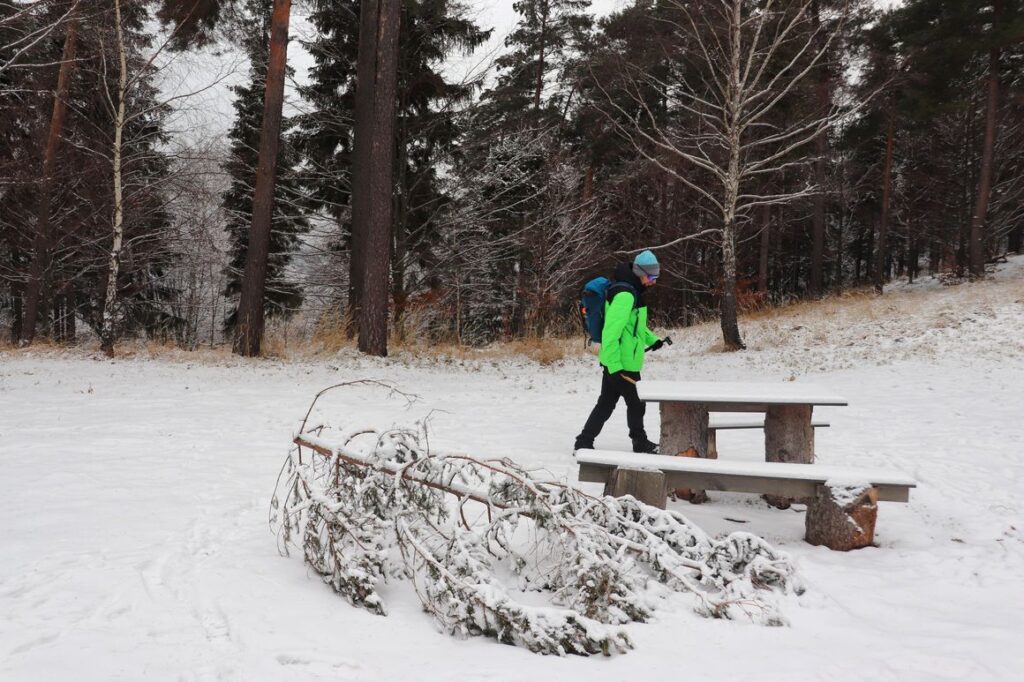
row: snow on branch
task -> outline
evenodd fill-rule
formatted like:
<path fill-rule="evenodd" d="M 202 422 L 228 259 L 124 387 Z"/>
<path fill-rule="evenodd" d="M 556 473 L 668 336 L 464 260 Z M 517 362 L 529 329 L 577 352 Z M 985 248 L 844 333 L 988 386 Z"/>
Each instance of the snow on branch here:
<path fill-rule="evenodd" d="M 780 595 L 803 591 L 790 559 L 750 533 L 735 533 L 716 541 L 677 512 L 650 507 L 632 498 L 593 497 L 562 482 L 546 480 L 507 459 L 485 460 L 466 455 L 431 452 L 423 425 L 414 429 L 328 431 L 322 426 L 296 435 L 272 501 L 272 521 L 283 554 L 300 547 L 306 563 L 351 604 L 384 616 L 387 609 L 377 589 L 383 581 L 410 580 L 424 608 L 443 631 L 457 637 L 486 636 L 542 654 L 612 655 L 634 647 L 623 625 L 649 620 L 657 606 L 673 593 L 688 594 L 695 612 L 707 617 L 749 620 L 770 626 L 786 623 L 776 604 Z M 548 600 L 544 606 L 521 603 L 515 594 L 537 592 Z"/>

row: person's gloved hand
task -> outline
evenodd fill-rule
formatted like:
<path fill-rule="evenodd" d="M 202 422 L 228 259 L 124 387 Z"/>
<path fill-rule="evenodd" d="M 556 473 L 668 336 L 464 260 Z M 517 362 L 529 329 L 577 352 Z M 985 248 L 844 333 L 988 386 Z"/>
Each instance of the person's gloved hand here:
<path fill-rule="evenodd" d="M 667 336 L 663 339 L 660 339 L 650 346 L 647 350 L 652 351 L 657 351 L 665 345 L 672 345 L 673 343 L 672 338 Z"/>

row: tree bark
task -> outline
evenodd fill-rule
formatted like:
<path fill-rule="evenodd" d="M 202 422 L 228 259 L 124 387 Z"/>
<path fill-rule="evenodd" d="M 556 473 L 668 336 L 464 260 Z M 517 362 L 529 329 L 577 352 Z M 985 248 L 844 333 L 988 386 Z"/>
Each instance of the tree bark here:
<path fill-rule="evenodd" d="M 812 405 L 770 405 L 766 412 L 764 431 L 765 435 L 765 454 L 767 462 L 802 463 L 814 463 L 814 429 L 812 425 Z M 773 506 L 782 509 L 788 508 L 794 500 L 774 495 L 764 495 L 765 499 Z"/>
<path fill-rule="evenodd" d="M 771 204 L 764 204 L 762 208 L 762 230 L 760 240 L 759 265 L 758 274 L 758 290 L 765 297 L 763 301 L 767 302 L 768 284 L 768 272 L 771 218 Z"/>
<path fill-rule="evenodd" d="M 828 144 L 826 132 L 821 132 L 815 139 L 816 158 L 813 165 L 813 169 L 816 187 L 813 204 L 812 246 L 808 294 L 814 298 L 819 298 L 823 294 L 826 209 L 826 195 L 825 191 L 826 177 L 826 159 L 828 152 Z M 817 104 L 821 115 L 827 115 L 830 105 L 830 77 L 826 61 L 818 67 L 818 78 L 815 85 Z M 820 3 L 816 0 L 812 4 L 812 14 L 819 50 L 823 50 L 820 28 Z"/>
<path fill-rule="evenodd" d="M 877 294 L 883 293 L 886 276 L 887 241 L 890 213 L 891 189 L 892 184 L 891 175 L 893 157 L 895 126 L 894 113 L 890 111 L 887 131 L 885 155 L 883 173 L 882 206 L 876 245 L 874 274 L 874 287 Z"/>
<path fill-rule="evenodd" d="M 809 501 L 805 519 L 805 540 L 812 545 L 823 545 L 833 550 L 844 552 L 873 545 L 877 514 L 878 490 L 865 485 L 846 485 L 838 484 L 831 487 L 827 485 L 819 487 L 817 495 Z"/>
<path fill-rule="evenodd" d="M 272 219 L 277 160 L 280 142 L 284 85 L 286 74 L 288 36 L 291 0 L 274 0 L 271 22 L 270 42 L 259 156 L 254 189 L 251 224 L 239 301 L 239 305 L 233 347 L 234 354 L 250 357 L 259 355 L 264 328 L 264 305 L 265 285 Z"/>
<path fill-rule="evenodd" d="M 24 300 L 24 310 L 20 333 L 20 345 L 29 345 L 33 341 L 43 299 L 48 295 L 47 284 L 50 275 L 51 239 L 50 213 L 53 187 L 53 175 L 57 150 L 61 138 L 67 106 L 66 101 L 75 57 L 78 20 L 78 14 L 76 9 L 69 18 L 54 98 L 50 125 L 44 149 L 42 173 L 38 202 L 37 223 L 33 243 L 33 252 Z"/>
<path fill-rule="evenodd" d="M 681 456 L 717 459 L 717 448 L 712 455 L 710 448 L 709 419 L 708 406 L 703 404 L 660 402 L 661 434 L 659 448 L 661 454 L 671 456 Z M 701 503 L 707 501 L 707 496 L 704 490 L 675 489 L 676 496 L 694 503 Z"/>
<path fill-rule="evenodd" d="M 745 349 L 738 329 L 736 290 L 736 210 L 740 188 L 741 120 L 742 98 L 740 79 L 741 69 L 741 2 L 734 2 L 730 27 L 730 69 L 728 79 L 728 151 L 729 155 L 724 190 L 722 238 L 722 292 L 720 300 L 721 329 L 725 348 L 731 351 Z"/>
<path fill-rule="evenodd" d="M 371 131 L 373 126 L 374 84 L 376 71 L 379 9 L 379 0 L 362 0 L 360 7 L 360 17 L 354 121 L 353 168 L 351 203 L 352 207 L 348 303 L 345 320 L 346 334 L 350 339 L 355 336 L 359 322 L 365 266 L 366 230 L 372 199 L 369 187 L 369 168 L 372 161 Z"/>
<path fill-rule="evenodd" d="M 401 0 L 378 0 L 375 27 L 375 46 L 373 80 L 358 82 L 356 120 L 364 125 L 355 131 L 356 142 L 369 154 L 369 164 L 354 168 L 354 187 L 368 189 L 367 203 L 359 217 L 366 222 L 354 229 L 364 236 L 363 271 L 361 280 L 358 347 L 363 353 L 384 357 L 387 353 L 389 282 L 393 212 L 396 97 L 401 13 Z M 368 118 L 364 109 L 369 105 L 373 106 Z M 371 93 L 359 92 L 367 87 L 373 88 Z M 360 48 L 360 57 L 368 56 Z"/>
<path fill-rule="evenodd" d="M 1000 84 L 999 80 L 1000 66 L 1000 48 L 991 48 L 989 56 L 989 72 L 987 93 L 985 129 L 978 192 L 974 211 L 971 222 L 969 242 L 969 262 L 970 274 L 972 278 L 984 277 L 985 253 L 985 223 L 991 192 Z"/>
<path fill-rule="evenodd" d="M 541 106 L 541 97 L 543 89 L 543 81 L 545 61 L 545 50 L 546 32 L 549 6 L 544 2 L 540 31 L 540 43 L 539 47 L 537 72 L 535 76 L 534 111 L 539 111 Z"/>
<path fill-rule="evenodd" d="M 115 133 L 113 147 L 113 190 L 114 208 L 112 228 L 112 242 L 108 264 L 108 278 L 100 329 L 101 349 L 108 357 L 112 357 L 114 353 L 119 268 L 123 243 L 123 198 L 122 175 L 122 151 L 123 133 L 126 115 L 127 77 L 127 64 L 122 25 L 120 0 L 114 0 L 119 68 L 118 99 L 115 117 Z"/>

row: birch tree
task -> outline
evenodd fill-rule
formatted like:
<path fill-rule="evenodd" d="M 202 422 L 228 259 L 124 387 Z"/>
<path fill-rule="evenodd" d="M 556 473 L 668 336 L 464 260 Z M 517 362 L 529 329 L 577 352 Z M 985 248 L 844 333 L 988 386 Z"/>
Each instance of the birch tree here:
<path fill-rule="evenodd" d="M 641 154 L 698 194 L 716 213 L 718 225 L 711 229 L 717 235 L 721 255 L 720 318 L 725 347 L 731 351 L 744 348 L 737 320 L 737 231 L 757 206 L 787 203 L 816 192 L 810 183 L 801 188 L 764 191 L 766 180 L 786 170 L 807 165 L 812 157 L 804 150 L 823 134 L 845 113 L 833 104 L 825 112 L 804 109 L 784 118 L 773 116 L 803 82 L 809 79 L 828 52 L 842 27 L 847 5 L 838 6 L 839 21 L 816 21 L 814 0 L 798 0 L 794 2 L 735 0 L 669 0 L 660 19 L 672 26 L 677 45 L 668 75 L 662 78 L 635 69 L 624 88 L 633 94 L 633 110 L 627 110 L 619 98 L 607 97 L 611 107 L 608 118 Z M 661 93 L 671 114 L 667 121 L 655 113 L 640 88 L 652 87 Z"/>
<path fill-rule="evenodd" d="M 112 176 L 114 205 L 112 225 L 112 242 L 108 265 L 107 283 L 101 325 L 101 349 L 107 356 L 113 356 L 114 348 L 114 339 L 115 310 L 117 303 L 118 280 L 124 232 L 122 169 L 122 146 L 126 117 L 126 102 L 128 86 L 128 68 L 122 21 L 120 0 L 114 0 L 116 46 L 118 62 L 118 82 L 116 104 L 107 92 L 109 105 L 115 109 L 114 128 L 114 138 L 112 148 L 113 172 Z"/>

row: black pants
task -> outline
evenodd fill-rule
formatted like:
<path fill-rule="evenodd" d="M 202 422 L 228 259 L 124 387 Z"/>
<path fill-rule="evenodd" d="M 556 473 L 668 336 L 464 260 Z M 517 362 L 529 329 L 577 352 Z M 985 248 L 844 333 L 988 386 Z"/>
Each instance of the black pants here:
<path fill-rule="evenodd" d="M 647 405 L 639 399 L 636 385 L 618 376 L 609 375 L 607 368 L 604 368 L 600 395 L 597 402 L 577 439 L 577 447 L 592 447 L 594 441 L 613 412 L 620 397 L 624 399 L 626 404 L 629 435 L 632 441 L 646 441 L 647 437 L 644 425 L 644 418 Z M 638 380 L 640 375 L 634 375 Z"/>

